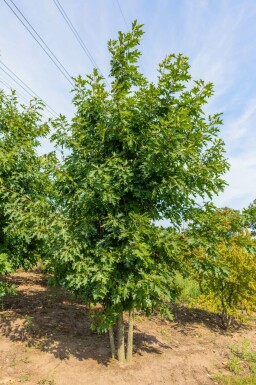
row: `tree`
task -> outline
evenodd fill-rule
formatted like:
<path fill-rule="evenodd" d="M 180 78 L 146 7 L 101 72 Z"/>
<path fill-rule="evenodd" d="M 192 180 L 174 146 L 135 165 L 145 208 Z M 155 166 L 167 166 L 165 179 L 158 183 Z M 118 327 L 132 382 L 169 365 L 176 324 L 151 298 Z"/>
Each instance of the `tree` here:
<path fill-rule="evenodd" d="M 40 101 L 34 100 L 30 102 L 29 106 L 19 106 L 14 91 L 10 97 L 6 95 L 0 89 L 0 274 L 5 275 L 21 267 L 27 268 L 36 262 L 43 249 L 41 241 L 31 236 L 29 226 L 26 229 L 24 225 L 25 219 L 28 225 L 29 218 L 27 214 L 27 206 L 46 189 L 47 184 L 43 172 L 43 167 L 44 157 L 37 154 L 37 148 L 40 143 L 40 138 L 46 135 L 49 131 L 49 126 L 45 123 L 41 123 L 41 113 L 43 105 Z M 8 290 L 8 285 L 3 281 L 0 286 L 0 297 L 4 295 Z"/>
<path fill-rule="evenodd" d="M 117 40 L 109 40 L 111 89 L 108 90 L 103 79 L 96 69 L 84 79 L 80 76 L 75 80 L 74 99 L 76 113 L 70 125 L 63 115 L 54 122 L 56 143 L 69 150 L 57 176 L 58 205 L 66 221 L 53 252 L 53 271 L 58 271 L 59 282 L 73 292 L 82 295 L 87 302 L 102 304 L 102 312 L 96 315 L 95 325 L 101 333 L 109 330 L 113 357 L 115 353 L 113 325 L 118 322 L 117 354 L 120 361 L 125 361 L 123 312 L 129 312 L 129 327 L 126 360 L 131 361 L 132 350 L 133 316 L 134 309 L 143 310 L 147 315 L 157 308 L 168 311 L 168 305 L 173 294 L 171 282 L 175 269 L 179 269 L 180 236 L 175 229 L 185 220 L 192 218 L 198 197 L 209 198 L 223 189 L 225 185 L 221 175 L 229 168 L 224 156 L 224 142 L 218 137 L 221 114 L 206 117 L 203 107 L 213 93 L 213 85 L 196 80 L 192 82 L 189 72 L 188 58 L 182 55 L 168 55 L 159 66 L 157 84 L 148 81 L 140 72 L 137 64 L 140 53 L 138 49 L 143 33 L 142 26 L 134 21 L 131 32 L 125 33 L 119 32 Z M 162 218 L 171 219 L 172 227 L 168 230 L 157 226 L 156 221 Z"/>
<path fill-rule="evenodd" d="M 199 284 L 202 294 L 196 303 L 209 310 L 216 312 L 221 314 L 222 324 L 225 329 L 229 328 L 233 324 L 236 319 L 242 321 L 256 309 L 256 262 L 255 257 L 256 243 L 245 226 L 245 221 L 244 216 L 237 210 L 233 210 L 228 208 L 218 209 L 211 206 L 210 210 L 201 210 L 197 219 L 190 226 L 188 233 L 190 240 L 190 259 L 192 275 Z"/>
<path fill-rule="evenodd" d="M 245 216 L 246 223 L 251 232 L 251 234 L 255 236 L 256 234 L 256 199 L 254 199 L 254 201 L 247 207 L 249 208 L 244 209 L 243 212 L 244 218 Z"/>

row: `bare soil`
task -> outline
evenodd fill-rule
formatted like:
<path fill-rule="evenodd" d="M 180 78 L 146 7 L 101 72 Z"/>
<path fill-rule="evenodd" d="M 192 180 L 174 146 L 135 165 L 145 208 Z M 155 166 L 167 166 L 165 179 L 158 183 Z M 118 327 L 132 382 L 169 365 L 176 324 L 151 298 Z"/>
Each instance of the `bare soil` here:
<path fill-rule="evenodd" d="M 97 335 L 91 331 L 89 309 L 78 301 L 72 300 L 68 294 L 59 288 L 48 287 L 42 274 L 35 272 L 27 273 L 21 272 L 11 276 L 11 281 L 18 286 L 18 295 L 6 297 L 0 315 L 0 384 L 91 385 L 168 385 L 215 385 L 214 374 L 226 371 L 230 348 L 234 344 L 241 344 L 245 338 L 251 341 L 252 347 L 256 347 L 255 322 L 248 326 L 243 326 L 229 334 L 225 333 L 220 327 L 218 317 L 197 309 L 190 309 L 180 306 L 175 309 L 175 322 L 163 321 L 156 316 L 148 319 L 137 313 L 135 319 L 134 354 L 132 365 L 122 364 L 110 359 L 110 351 L 108 335 Z"/>

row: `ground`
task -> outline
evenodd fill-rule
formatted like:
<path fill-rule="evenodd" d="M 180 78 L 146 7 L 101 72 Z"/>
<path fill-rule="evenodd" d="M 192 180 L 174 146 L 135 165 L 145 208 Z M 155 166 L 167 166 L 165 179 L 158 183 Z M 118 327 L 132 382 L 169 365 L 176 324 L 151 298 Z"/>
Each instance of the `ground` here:
<path fill-rule="evenodd" d="M 134 356 L 132 364 L 121 364 L 110 359 L 110 349 L 107 335 L 97 335 L 90 330 L 89 309 L 77 300 L 72 300 L 63 290 L 47 286 L 45 279 L 40 272 L 19 272 L 10 279 L 18 286 L 18 295 L 7 297 L 0 312 L 0 384 L 55 385 L 117 385 L 121 384 L 132 385 L 207 385 L 216 384 L 215 373 L 226 373 L 231 345 L 240 344 L 246 339 L 256 346 L 255 322 L 248 326 L 244 326 L 227 334 L 220 328 L 218 317 L 205 312 L 180 306 L 175 309 L 175 322 L 163 321 L 156 316 L 148 319 L 137 313 L 135 321 Z"/>

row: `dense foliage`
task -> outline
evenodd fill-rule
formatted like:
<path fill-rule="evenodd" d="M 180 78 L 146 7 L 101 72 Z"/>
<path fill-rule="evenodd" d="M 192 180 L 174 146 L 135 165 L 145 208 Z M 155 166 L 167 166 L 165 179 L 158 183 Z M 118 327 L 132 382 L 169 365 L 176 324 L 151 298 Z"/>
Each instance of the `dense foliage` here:
<path fill-rule="evenodd" d="M 191 273 L 200 286 L 202 294 L 196 301 L 200 305 L 207 309 L 221 314 L 223 326 L 227 329 L 235 319 L 245 320 L 256 308 L 256 261 L 255 257 L 256 245 L 255 239 L 251 235 L 245 225 L 246 221 L 243 215 L 238 211 L 227 208 L 221 209 L 212 209 L 199 213 L 198 219 L 191 224 L 190 232 L 194 235 L 194 239 L 190 247 L 190 252 L 192 255 Z"/>
<path fill-rule="evenodd" d="M 23 225 L 23 220 L 28 221 L 26 210 L 28 203 L 34 200 L 35 196 L 42 194 L 46 187 L 45 179 L 41 178 L 42 165 L 43 157 L 39 157 L 36 150 L 40 143 L 40 139 L 48 133 L 48 125 L 41 123 L 41 119 L 42 103 L 36 100 L 32 101 L 28 107 L 24 106 L 19 106 L 14 92 L 11 96 L 6 96 L 3 91 L 0 91 L 0 274 L 4 275 L 21 267 L 27 268 L 36 262 L 39 255 L 42 251 L 40 248 L 40 241 L 34 239 L 31 235 L 31 229 L 27 228 L 28 232 Z M 3 295 L 7 287 L 6 283 L 2 281 L 0 290 Z"/>
<path fill-rule="evenodd" d="M 249 206 L 249 207 L 243 210 L 243 214 L 245 218 L 247 227 L 248 227 L 252 235 L 255 236 L 256 234 L 256 199 L 254 199 L 254 200 Z"/>
<path fill-rule="evenodd" d="M 35 100 L 27 107 L 18 107 L 15 95 L 8 97 L 0 93 L 0 275 L 8 274 L 21 266 L 27 268 L 42 258 L 53 280 L 91 304 L 100 304 L 102 311 L 93 314 L 93 326 L 99 333 L 109 330 L 112 355 L 116 353 L 113 325 L 118 324 L 117 352 L 119 360 L 125 360 L 123 312 L 129 312 L 129 327 L 126 359 L 131 360 L 133 332 L 133 313 L 136 308 L 148 315 L 156 310 L 169 316 L 169 304 L 179 293 L 177 281 L 188 274 L 197 281 L 201 290 L 200 304 L 221 313 L 224 325 L 228 326 L 234 317 L 243 318 L 244 312 L 249 313 L 255 309 L 255 241 L 252 234 L 255 229 L 255 202 L 241 214 L 231 209 L 217 209 L 210 205 L 202 204 L 202 209 L 198 210 L 198 201 L 205 202 L 224 189 L 225 183 L 222 177 L 229 166 L 224 156 L 224 142 L 218 137 L 221 115 L 206 116 L 203 109 L 213 93 L 213 84 L 190 78 L 188 58 L 181 55 L 168 55 L 159 66 L 157 82 L 150 82 L 139 72 L 138 61 L 140 54 L 138 48 L 143 34 L 142 26 L 134 21 L 131 32 L 118 34 L 118 39 L 109 41 L 111 86 L 109 90 L 96 68 L 90 76 L 76 78 L 73 102 L 77 111 L 70 124 L 63 114 L 52 123 L 53 134 L 52 140 L 63 149 L 63 157 L 59 161 L 55 153 L 39 156 L 37 150 L 41 138 L 49 133 L 49 126 L 41 121 L 42 103 Z M 158 226 L 159 219 L 168 219 L 171 224 L 168 229 Z M 189 228 L 180 230 L 185 222 Z M 7 288 L 2 285 L 1 296 Z"/>
<path fill-rule="evenodd" d="M 207 117 L 202 110 L 213 92 L 213 85 L 198 81 L 192 81 L 187 58 L 181 55 L 168 55 L 159 66 L 157 84 L 148 81 L 139 71 L 137 63 L 140 54 L 138 47 L 143 34 L 142 26 L 134 21 L 131 32 L 125 33 L 119 32 L 118 40 L 110 40 L 108 47 L 111 55 L 111 90 L 107 89 L 103 79 L 96 69 L 84 79 L 80 76 L 75 80 L 74 101 L 77 112 L 70 125 L 63 116 L 54 122 L 56 143 L 69 151 L 57 175 L 58 206 L 66 222 L 53 255 L 53 270 L 59 272 L 60 282 L 68 288 L 84 297 L 87 302 L 103 304 L 104 311 L 101 315 L 100 331 L 108 330 L 116 321 L 119 315 L 119 324 L 122 328 L 122 312 L 137 309 L 149 313 L 157 307 L 163 308 L 173 295 L 171 281 L 175 271 L 181 269 L 181 236 L 176 230 L 183 220 L 192 219 L 198 197 L 208 198 L 222 190 L 225 185 L 222 176 L 228 166 L 224 156 L 224 143 L 218 136 L 221 119 L 219 114 Z M 155 221 L 162 218 L 170 219 L 172 226 L 169 230 L 158 227 Z"/>

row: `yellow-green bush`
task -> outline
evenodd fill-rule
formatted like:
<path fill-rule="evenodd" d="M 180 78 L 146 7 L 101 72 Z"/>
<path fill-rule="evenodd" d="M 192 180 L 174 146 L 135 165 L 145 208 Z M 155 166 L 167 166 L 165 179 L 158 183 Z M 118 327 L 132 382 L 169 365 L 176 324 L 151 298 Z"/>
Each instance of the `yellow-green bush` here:
<path fill-rule="evenodd" d="M 192 276 L 198 283 L 202 294 L 196 300 L 197 304 L 206 309 L 220 314 L 222 319 L 223 327 L 228 328 L 235 319 L 241 321 L 246 321 L 252 312 L 256 310 L 256 258 L 255 253 L 256 241 L 251 235 L 243 226 L 243 218 L 236 210 L 227 209 L 219 209 L 202 216 L 200 226 L 192 231 L 197 240 L 190 249 L 191 266 Z"/>
<path fill-rule="evenodd" d="M 221 241 L 217 248 L 217 257 L 213 260 L 209 261 L 213 266 L 208 271 L 196 273 L 195 276 L 201 285 L 202 295 L 196 300 L 200 305 L 207 309 L 221 314 L 223 326 L 227 329 L 234 319 L 245 321 L 252 312 L 256 310 L 256 261 L 255 254 L 249 251 L 243 246 L 237 245 L 236 240 L 231 240 L 228 245 Z M 205 260 L 210 259 L 202 248 L 199 252 L 198 259 Z M 225 274 L 218 273 L 218 269 L 225 267 Z"/>

